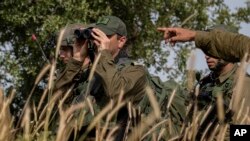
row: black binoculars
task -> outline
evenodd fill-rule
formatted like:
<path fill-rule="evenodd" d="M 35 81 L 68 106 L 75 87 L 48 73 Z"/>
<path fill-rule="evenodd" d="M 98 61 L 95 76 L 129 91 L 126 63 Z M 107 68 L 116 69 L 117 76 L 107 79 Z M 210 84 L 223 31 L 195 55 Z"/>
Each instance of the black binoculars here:
<path fill-rule="evenodd" d="M 85 29 L 76 29 L 74 32 L 75 35 L 77 39 L 84 39 L 82 40 L 87 39 L 93 39 L 93 36 L 91 35 L 92 31 L 92 28 L 87 28 Z"/>

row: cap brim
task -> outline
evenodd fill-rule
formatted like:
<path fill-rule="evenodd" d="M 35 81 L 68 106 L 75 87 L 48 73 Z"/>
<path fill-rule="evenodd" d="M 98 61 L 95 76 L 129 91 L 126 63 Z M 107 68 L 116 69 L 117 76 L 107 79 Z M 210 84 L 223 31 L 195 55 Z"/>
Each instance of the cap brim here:
<path fill-rule="evenodd" d="M 106 35 L 112 35 L 117 34 L 115 32 L 109 29 L 108 29 L 106 25 L 98 24 L 99 25 L 93 24 L 91 24 L 86 27 L 91 28 L 97 28 L 104 32 Z"/>

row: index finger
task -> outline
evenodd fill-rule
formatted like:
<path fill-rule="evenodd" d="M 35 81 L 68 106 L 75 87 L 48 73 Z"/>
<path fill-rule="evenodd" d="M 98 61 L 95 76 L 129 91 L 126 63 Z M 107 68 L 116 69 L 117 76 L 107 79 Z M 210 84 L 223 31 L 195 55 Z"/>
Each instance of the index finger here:
<path fill-rule="evenodd" d="M 158 27 L 157 30 L 161 32 L 164 32 L 168 29 L 165 27 Z"/>

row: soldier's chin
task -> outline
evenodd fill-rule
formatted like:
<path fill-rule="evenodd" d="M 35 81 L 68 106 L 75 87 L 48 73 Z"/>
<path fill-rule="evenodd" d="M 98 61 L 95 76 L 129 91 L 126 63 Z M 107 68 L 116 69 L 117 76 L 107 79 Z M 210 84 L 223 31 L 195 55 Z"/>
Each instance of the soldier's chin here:
<path fill-rule="evenodd" d="M 213 71 L 216 70 L 216 67 L 212 66 L 208 66 L 209 69 Z"/>
<path fill-rule="evenodd" d="M 68 62 L 68 59 L 64 59 L 63 62 L 65 64 L 69 63 Z"/>

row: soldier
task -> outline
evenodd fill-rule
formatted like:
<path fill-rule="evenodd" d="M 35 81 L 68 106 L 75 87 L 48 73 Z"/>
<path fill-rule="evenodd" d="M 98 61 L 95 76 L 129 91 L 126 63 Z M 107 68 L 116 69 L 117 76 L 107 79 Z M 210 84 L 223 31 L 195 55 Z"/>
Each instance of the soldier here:
<path fill-rule="evenodd" d="M 84 28 L 85 26 L 85 25 L 78 23 L 74 23 L 76 24 L 72 24 L 68 25 L 60 30 L 57 34 L 56 36 L 56 40 L 58 40 L 59 36 L 59 35 L 63 29 L 65 30 L 63 35 L 62 38 L 60 49 L 59 55 L 59 59 L 65 64 L 73 57 L 73 47 L 75 39 L 74 34 L 74 30 L 78 28 Z"/>
<path fill-rule="evenodd" d="M 61 82 L 64 80 L 61 80 L 62 77 L 67 71 L 66 67 L 70 67 L 70 63 L 69 65 L 67 65 L 69 61 L 73 58 L 75 54 L 74 55 L 75 50 L 73 46 L 74 46 L 75 41 L 75 37 L 74 33 L 75 29 L 83 29 L 87 26 L 86 25 L 79 23 L 73 23 L 75 24 L 70 24 L 62 28 L 56 35 L 56 41 L 60 40 L 59 39 L 59 36 L 63 29 L 64 31 L 64 32 L 62 36 L 60 49 L 59 54 L 59 58 L 62 62 L 64 66 L 62 67 L 65 69 L 61 70 L 57 76 L 55 83 L 55 87 L 54 91 L 58 90 L 58 87 L 60 87 L 62 92 L 60 93 L 64 93 L 70 86 L 70 84 L 67 84 L 63 86 L 61 86 Z M 72 103 L 74 96 L 74 91 L 71 96 L 67 99 L 66 103 L 68 104 Z M 86 61 L 80 65 L 84 66 L 88 65 L 88 59 L 86 59 Z M 77 86 L 77 85 L 75 86 L 76 88 Z M 67 83 L 66 81 L 65 83 Z M 78 82 L 76 83 L 78 84 Z"/>
<path fill-rule="evenodd" d="M 199 86 L 200 86 L 199 93 L 199 94 L 197 98 L 197 104 L 198 110 L 199 112 L 203 111 L 205 113 L 208 109 L 210 105 L 212 105 L 212 109 L 204 121 L 200 126 L 198 129 L 198 132 L 196 138 L 197 140 L 201 140 L 201 138 L 206 128 L 208 127 L 209 123 L 213 123 L 207 132 L 206 138 L 207 136 L 207 138 L 212 135 L 211 134 L 213 130 L 218 122 L 218 118 L 216 108 L 216 104 L 217 96 L 221 94 L 223 95 L 223 102 L 224 108 L 226 112 L 224 113 L 226 118 L 224 121 L 228 123 L 232 121 L 232 114 L 233 114 L 229 107 L 231 100 L 232 95 L 235 82 L 236 72 L 238 67 L 237 63 L 227 62 L 221 59 L 216 58 L 206 55 L 205 57 L 208 66 L 211 71 L 210 74 L 205 77 L 198 82 Z M 249 85 L 250 79 L 249 77 L 247 77 L 248 81 L 248 85 Z M 192 111 L 189 115 L 191 118 L 193 115 Z M 249 94 L 249 91 L 246 92 Z"/>
<path fill-rule="evenodd" d="M 204 138 L 211 136 L 213 130 L 218 123 L 231 123 L 233 115 L 235 111 L 232 110 L 230 105 L 234 87 L 238 77 L 236 74 L 238 69 L 238 65 L 235 62 L 240 60 L 243 56 L 242 47 L 245 47 L 239 42 L 238 44 L 241 49 L 235 48 L 228 44 L 232 44 L 232 38 L 240 38 L 239 41 L 248 38 L 242 35 L 236 37 L 236 34 L 224 31 L 229 28 L 224 26 L 220 26 L 208 32 L 202 31 L 196 32 L 180 28 L 159 28 L 159 30 L 165 32 L 165 39 L 170 39 L 170 42 L 174 43 L 177 41 L 190 41 L 195 39 L 196 46 L 202 49 L 206 55 L 207 64 L 211 72 L 210 74 L 199 81 L 200 88 L 198 97 L 193 97 L 195 102 L 197 101 L 198 112 L 204 111 L 202 112 L 208 111 L 208 106 L 213 105 L 208 115 L 202 122 L 198 130 L 198 133 L 195 139 L 200 140 L 202 136 Z M 222 93 L 223 102 L 223 106 L 225 110 L 224 114 L 225 118 L 223 122 L 218 122 L 218 119 L 216 103 L 217 97 Z M 243 90 L 241 100 L 244 98 L 249 100 L 249 90 L 250 78 L 246 76 L 243 83 L 246 90 Z M 243 112 L 247 112 L 246 107 L 249 107 L 249 104 L 245 104 L 243 108 Z M 188 118 L 192 117 L 193 112 L 190 112 Z M 209 123 L 212 123 L 209 128 L 208 127 Z M 230 38 L 223 38 L 221 37 L 229 37 L 230 34 Z M 218 37 L 215 40 L 214 36 Z M 236 51 L 232 51 L 233 48 Z M 225 45 L 224 48 L 221 46 Z M 204 133 L 206 129 L 206 134 Z M 235 45 L 237 43 L 233 43 Z M 234 62 L 227 62 L 232 61 Z"/>
<path fill-rule="evenodd" d="M 66 68 L 56 83 L 55 89 L 58 90 L 63 87 L 74 83 L 79 82 L 78 87 L 73 91 L 77 93 L 76 94 L 75 102 L 81 102 L 84 98 L 86 94 L 86 87 L 86 83 L 91 83 L 85 79 L 79 79 L 79 76 L 85 76 L 85 74 L 82 70 L 91 66 L 82 67 L 84 61 L 88 58 L 89 54 L 87 47 L 87 43 L 89 41 L 95 45 L 96 49 L 96 54 L 101 54 L 100 59 L 96 67 L 94 77 L 92 81 L 89 93 L 87 95 L 94 97 L 95 103 L 101 110 L 112 99 L 116 103 L 123 89 L 124 95 L 123 100 L 127 101 L 131 101 L 132 105 L 136 106 L 145 96 L 145 88 L 148 84 L 147 73 L 144 67 L 140 65 L 134 65 L 128 58 L 126 53 L 125 44 L 127 40 L 127 33 L 126 26 L 120 18 L 113 16 L 106 16 L 101 18 L 94 24 L 90 25 L 92 40 L 84 39 L 77 39 L 73 48 L 73 56 L 68 62 Z M 124 107 L 118 112 L 117 121 L 120 125 L 121 129 L 118 133 L 117 140 L 122 140 L 124 132 L 128 118 L 128 110 Z M 80 132 L 80 134 L 85 132 L 84 128 Z"/>

